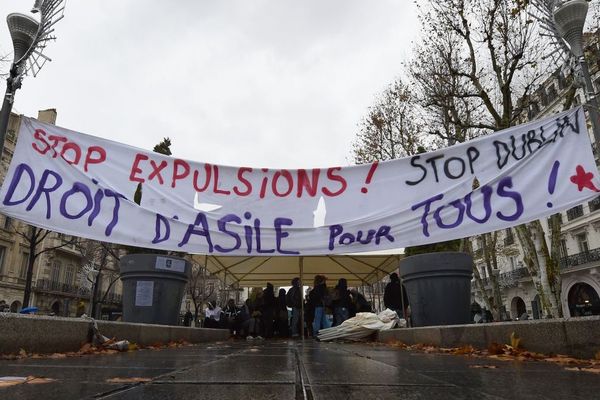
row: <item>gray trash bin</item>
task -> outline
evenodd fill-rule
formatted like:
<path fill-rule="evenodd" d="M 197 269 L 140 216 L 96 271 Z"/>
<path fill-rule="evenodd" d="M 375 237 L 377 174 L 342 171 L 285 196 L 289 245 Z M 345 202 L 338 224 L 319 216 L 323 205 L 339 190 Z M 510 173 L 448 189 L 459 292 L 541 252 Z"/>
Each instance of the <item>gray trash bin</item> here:
<path fill-rule="evenodd" d="M 123 304 L 123 321 L 130 322 L 169 325 L 177 325 L 186 284 L 191 270 L 191 263 L 181 258 L 156 254 L 133 254 L 125 256 L 120 259 L 120 276 L 123 286 L 122 300 Z"/>
<path fill-rule="evenodd" d="M 464 324 L 470 323 L 471 289 L 472 268 L 473 262 L 472 258 L 468 253 L 452 252 L 441 252 L 422 254 L 408 257 L 400 263 L 400 273 L 410 303 L 412 327 L 424 326 Z"/>

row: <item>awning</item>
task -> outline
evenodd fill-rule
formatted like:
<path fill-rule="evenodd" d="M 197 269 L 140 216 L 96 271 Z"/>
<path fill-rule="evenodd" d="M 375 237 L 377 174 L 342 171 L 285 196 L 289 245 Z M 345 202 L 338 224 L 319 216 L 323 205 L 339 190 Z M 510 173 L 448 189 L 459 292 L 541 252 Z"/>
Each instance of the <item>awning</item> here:
<path fill-rule="evenodd" d="M 228 285 L 237 283 L 241 287 L 264 287 L 268 281 L 275 286 L 290 286 L 292 278 L 301 277 L 305 285 L 311 286 L 315 275 L 320 274 L 327 276 L 330 285 L 335 284 L 339 278 L 346 278 L 350 287 L 354 287 L 371 284 L 380 280 L 386 275 L 397 269 L 403 254 L 378 254 L 376 255 L 338 255 L 324 256 L 258 257 L 254 256 L 242 257 L 235 257 L 204 255 L 192 255 L 193 260 L 201 265 L 206 265 L 207 269 Z"/>

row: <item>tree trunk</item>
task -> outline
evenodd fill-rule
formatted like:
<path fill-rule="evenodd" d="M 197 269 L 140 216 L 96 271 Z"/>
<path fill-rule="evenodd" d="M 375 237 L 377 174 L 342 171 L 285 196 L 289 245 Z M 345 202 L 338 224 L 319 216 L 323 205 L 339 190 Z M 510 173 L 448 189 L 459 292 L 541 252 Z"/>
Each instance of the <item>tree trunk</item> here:
<path fill-rule="evenodd" d="M 29 252 L 27 269 L 26 278 L 22 308 L 30 307 L 29 306 L 30 301 L 32 284 L 33 272 L 35 261 L 37 257 L 36 252 L 36 240 L 30 240 L 29 245 Z"/>

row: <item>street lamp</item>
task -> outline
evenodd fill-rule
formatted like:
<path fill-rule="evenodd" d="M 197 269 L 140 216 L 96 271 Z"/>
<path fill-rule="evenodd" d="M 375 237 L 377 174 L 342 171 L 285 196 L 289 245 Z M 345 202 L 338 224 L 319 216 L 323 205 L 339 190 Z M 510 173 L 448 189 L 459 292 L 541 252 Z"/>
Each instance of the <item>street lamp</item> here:
<path fill-rule="evenodd" d="M 18 13 L 12 13 L 7 16 L 7 22 L 14 48 L 13 62 L 10 68 L 7 80 L 7 86 L 0 114 L 0 155 L 2 154 L 5 136 L 16 90 L 20 88 L 24 76 L 29 72 L 35 77 L 45 63 L 52 60 L 43 54 L 47 42 L 56 38 L 51 35 L 54 31 L 53 26 L 64 17 L 64 0 L 36 0 L 32 9 L 33 13 L 40 13 L 40 22 L 29 16 Z"/>
<path fill-rule="evenodd" d="M 590 76 L 588 64 L 584 56 L 583 29 L 588 11 L 588 2 L 585 0 L 570 0 L 561 4 L 554 10 L 553 15 L 554 24 L 557 32 L 562 40 L 567 43 L 569 50 L 576 59 L 581 69 L 581 73 L 585 84 L 586 103 L 589 105 L 588 110 L 592 123 L 592 127 L 596 146 L 600 146 L 600 121 L 598 118 L 598 106 L 595 92 L 592 81 Z"/>

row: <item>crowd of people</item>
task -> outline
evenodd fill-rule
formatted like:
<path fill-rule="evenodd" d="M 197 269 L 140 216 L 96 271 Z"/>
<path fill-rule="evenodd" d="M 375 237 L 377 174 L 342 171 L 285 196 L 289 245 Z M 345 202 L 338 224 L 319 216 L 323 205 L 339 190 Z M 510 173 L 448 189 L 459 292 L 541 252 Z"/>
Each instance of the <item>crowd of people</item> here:
<path fill-rule="evenodd" d="M 252 289 L 248 298 L 242 306 L 237 306 L 233 299 L 229 299 L 223 308 L 219 307 L 214 301 L 209 302 L 205 311 L 204 327 L 211 328 L 228 328 L 233 336 L 254 340 L 277 337 L 284 338 L 297 338 L 301 336 L 303 326 L 305 336 L 317 337 L 319 330 L 338 325 L 360 312 L 373 312 L 372 307 L 365 297 L 354 288 L 348 288 L 347 281 L 343 278 L 339 280 L 334 288 L 327 288 L 327 278 L 323 275 L 315 275 L 312 289 L 303 297 L 302 283 L 299 278 L 294 278 L 291 282 L 291 288 L 287 291 L 282 288 L 276 293 L 272 284 L 267 282 L 265 289 L 257 287 Z"/>

